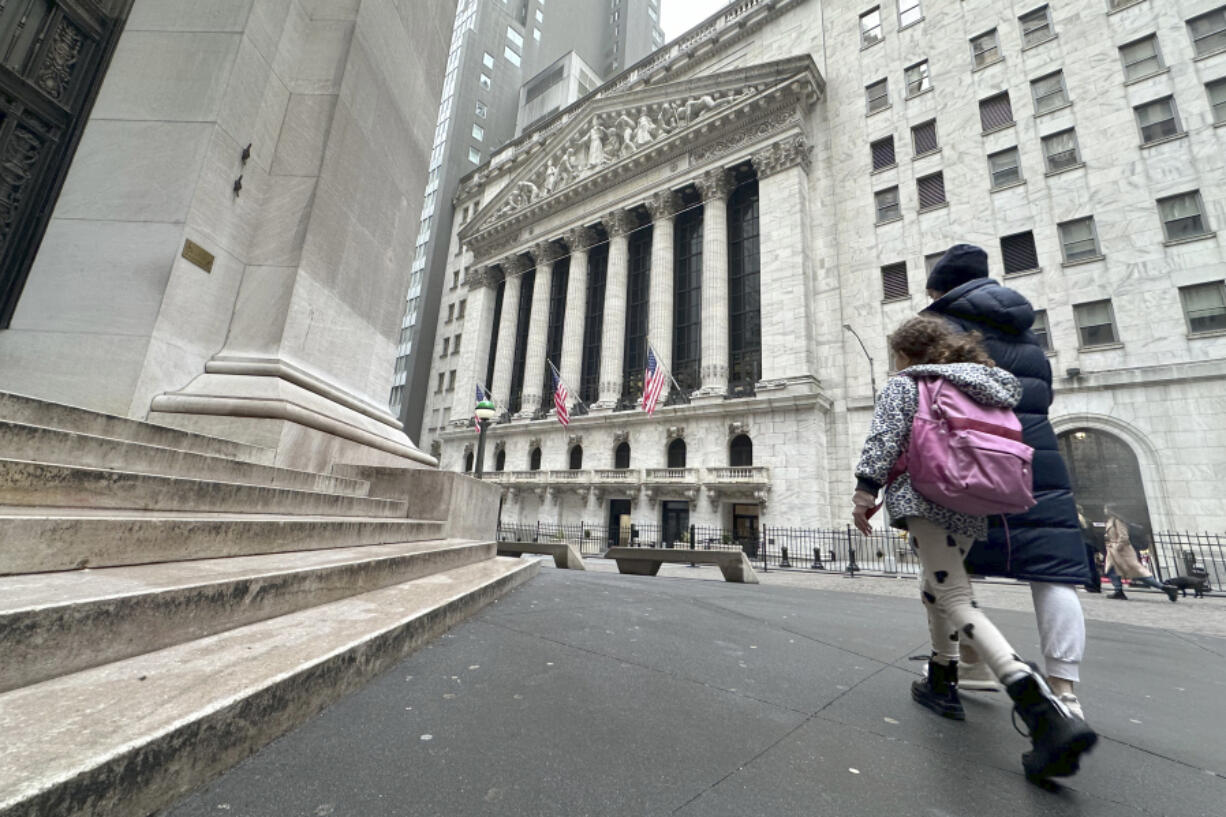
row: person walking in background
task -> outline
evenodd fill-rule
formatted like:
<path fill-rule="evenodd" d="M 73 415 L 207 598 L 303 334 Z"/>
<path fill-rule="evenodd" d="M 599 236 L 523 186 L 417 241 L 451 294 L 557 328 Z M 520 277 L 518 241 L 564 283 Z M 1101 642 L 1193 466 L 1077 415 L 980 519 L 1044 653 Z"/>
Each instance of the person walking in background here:
<path fill-rule="evenodd" d="M 1132 583 L 1145 585 L 1165 593 L 1171 602 L 1176 602 L 1178 598 L 1178 589 L 1164 586 L 1155 580 L 1139 559 L 1131 541 L 1128 521 L 1123 518 L 1116 506 L 1109 504 L 1103 508 L 1107 519 L 1105 535 L 1107 552 L 1105 562 L 1106 574 L 1112 583 L 1114 591 L 1108 598 L 1120 600 L 1128 600 L 1122 588 L 1122 579 L 1127 577 Z"/>
<path fill-rule="evenodd" d="M 1097 538 L 1092 524 L 1086 516 L 1081 505 L 1077 504 L 1077 515 L 1083 541 L 1086 551 L 1091 580 L 1085 586 L 1086 592 L 1101 593 L 1101 576 L 1099 568 Z"/>
<path fill-rule="evenodd" d="M 871 428 L 855 472 L 858 480 L 853 498 L 855 526 L 865 535 L 872 533 L 869 521 L 879 491 L 886 486 L 885 505 L 893 526 L 907 531 L 922 568 L 922 597 L 929 616 L 931 651 L 927 677 L 912 684 L 912 699 L 936 713 L 959 721 L 966 717 L 956 692 L 959 644 L 973 644 L 1014 702 L 1014 709 L 1029 728 L 1032 750 L 1023 755 L 1023 765 L 1030 780 L 1075 774 L 1079 767 L 1079 757 L 1096 743 L 1097 735 L 1084 721 L 1061 702 L 1036 668 L 1023 661 L 985 614 L 974 605 L 963 557 L 987 538 L 987 517 L 968 514 L 937 504 L 916 491 L 904 466 L 900 472 L 900 460 L 908 449 L 920 400 L 916 378 L 941 378 L 977 404 L 1011 409 L 1023 393 L 1017 377 L 994 365 L 973 334 L 960 333 L 942 320 L 921 317 L 908 320 L 889 339 L 898 374 L 890 378 L 877 400 Z"/>
<path fill-rule="evenodd" d="M 1081 704 L 1075 692 L 1086 644 L 1084 616 L 1075 588 L 1091 580 L 1068 471 L 1058 449 L 1056 435 L 1047 417 L 1052 398 L 1052 376 L 1048 357 L 1031 330 L 1036 313 L 1024 296 L 989 279 L 986 253 L 979 247 L 960 243 L 950 248 L 932 268 L 927 283 L 928 295 L 935 300 L 920 314 L 942 318 L 961 331 L 981 333 L 985 349 L 997 365 L 1019 378 L 1023 393 L 1014 410 L 1021 423 L 1024 442 L 1034 449 L 1033 469 L 1035 506 L 1024 513 L 990 520 L 984 547 L 974 547 L 966 563 L 971 574 L 1012 577 L 1030 583 L 1048 682 L 1066 704 L 1081 718 Z M 969 650 L 962 663 L 965 687 L 992 688 L 996 685 L 985 667 Z"/>

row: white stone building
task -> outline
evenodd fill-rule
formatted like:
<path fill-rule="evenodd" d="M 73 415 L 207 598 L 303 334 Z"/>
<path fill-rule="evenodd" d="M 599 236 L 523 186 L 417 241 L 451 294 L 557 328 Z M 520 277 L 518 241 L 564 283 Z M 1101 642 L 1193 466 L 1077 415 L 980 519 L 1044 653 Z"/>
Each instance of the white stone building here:
<path fill-rule="evenodd" d="M 1093 516 L 1109 498 L 1128 503 L 1157 530 L 1226 530 L 1226 259 L 1218 232 L 1226 226 L 1226 6 L 1219 0 L 867 0 L 860 5 L 809 0 L 745 0 L 731 6 L 497 152 L 461 185 L 423 445 L 433 447 L 445 468 L 470 469 L 477 438 L 471 419 L 477 382 L 488 388 L 511 419 L 490 428 L 484 469 L 506 486 L 503 521 L 605 523 L 617 514 L 674 531 L 687 522 L 750 531 L 758 524 L 842 528 L 850 509 L 851 471 L 871 413 L 873 388 L 887 377 L 886 334 L 925 305 L 926 267 L 953 242 L 985 246 L 995 277 L 1025 294 L 1040 311 L 1036 331 L 1049 347 L 1056 388 L 1053 416 L 1081 499 Z M 683 387 L 651 417 L 638 409 L 647 337 Z M 563 428 L 552 415 L 547 359 L 592 410 Z"/>

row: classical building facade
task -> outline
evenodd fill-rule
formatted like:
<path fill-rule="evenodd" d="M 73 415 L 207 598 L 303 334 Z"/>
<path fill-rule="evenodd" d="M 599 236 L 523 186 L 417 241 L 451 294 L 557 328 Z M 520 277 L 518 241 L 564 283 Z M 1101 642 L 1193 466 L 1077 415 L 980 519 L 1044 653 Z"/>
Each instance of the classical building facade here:
<path fill-rule="evenodd" d="M 1216 487 L 1226 472 L 1226 262 L 1218 234 L 1226 221 L 1226 11 L 1220 0 L 1068 0 L 1043 4 L 1002 0 L 900 0 L 862 7 L 809 0 L 749 0 L 737 2 L 503 148 L 461 183 L 423 437 L 447 469 L 471 469 L 477 438 L 471 417 L 477 384 L 491 391 L 503 418 L 489 430 L 485 471 L 505 486 L 504 522 L 606 522 L 625 515 L 674 539 L 686 524 L 716 525 L 748 536 L 759 524 L 842 528 L 848 515 L 852 468 L 870 418 L 875 390 L 889 373 L 885 335 L 926 304 L 927 267 L 953 242 L 984 245 L 996 278 L 1026 294 L 1038 311 L 1034 332 L 1048 349 L 1057 387 L 1052 414 L 1079 496 L 1093 516 L 1114 499 L 1157 528 L 1226 530 L 1226 508 Z M 649 346 L 674 376 L 653 417 L 637 408 Z M 555 365 L 575 399 L 568 428 L 554 418 L 551 370 Z"/>

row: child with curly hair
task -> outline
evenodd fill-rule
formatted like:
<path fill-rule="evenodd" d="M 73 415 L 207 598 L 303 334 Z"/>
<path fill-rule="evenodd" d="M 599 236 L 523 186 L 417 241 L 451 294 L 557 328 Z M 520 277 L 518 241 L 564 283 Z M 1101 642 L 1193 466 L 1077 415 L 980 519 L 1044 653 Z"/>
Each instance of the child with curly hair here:
<path fill-rule="evenodd" d="M 995 365 L 980 344 L 978 334 L 958 332 L 941 318 L 920 317 L 905 321 L 889 339 L 897 373 L 887 382 L 878 399 L 871 427 L 855 472 L 859 482 L 853 498 L 855 526 L 863 533 L 871 534 L 870 516 L 883 485 L 891 525 L 907 531 L 922 568 L 922 599 L 928 613 L 931 651 L 927 677 L 912 684 L 912 699 L 942 716 L 962 721 L 966 716 L 957 695 L 958 640 L 970 641 L 1013 699 L 1015 710 L 1029 728 L 1032 750 L 1022 755 L 1025 772 L 1032 781 L 1070 775 L 1079 769 L 1079 757 L 1096 743 L 1097 734 L 1054 695 L 1038 669 L 1023 661 L 985 614 L 975 606 L 963 559 L 976 540 L 986 539 L 988 518 L 963 513 L 933 502 L 915 490 L 906 472 L 891 474 L 907 450 L 919 401 L 918 378 L 941 378 L 981 405 L 1011 408 L 1019 401 L 1023 388 L 1016 377 Z"/>

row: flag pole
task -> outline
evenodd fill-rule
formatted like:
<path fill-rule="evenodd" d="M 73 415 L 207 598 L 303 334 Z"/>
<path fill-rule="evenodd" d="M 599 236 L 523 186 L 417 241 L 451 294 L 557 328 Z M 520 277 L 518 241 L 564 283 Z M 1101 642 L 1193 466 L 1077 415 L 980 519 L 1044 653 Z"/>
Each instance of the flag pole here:
<path fill-rule="evenodd" d="M 676 380 L 673 375 L 670 368 L 664 364 L 662 358 L 657 354 L 656 356 L 657 364 L 663 367 L 675 389 L 677 393 L 683 396 L 687 405 L 691 404 L 690 397 L 682 388 Z M 651 344 L 648 337 L 647 344 L 649 353 L 654 352 L 654 348 Z"/>
<path fill-rule="evenodd" d="M 562 384 L 565 385 L 571 397 L 584 409 L 585 413 L 589 412 L 589 406 L 579 397 L 578 392 L 574 391 L 566 380 L 562 376 L 559 369 L 554 365 L 552 361 L 547 358 L 547 362 L 555 375 Z"/>

